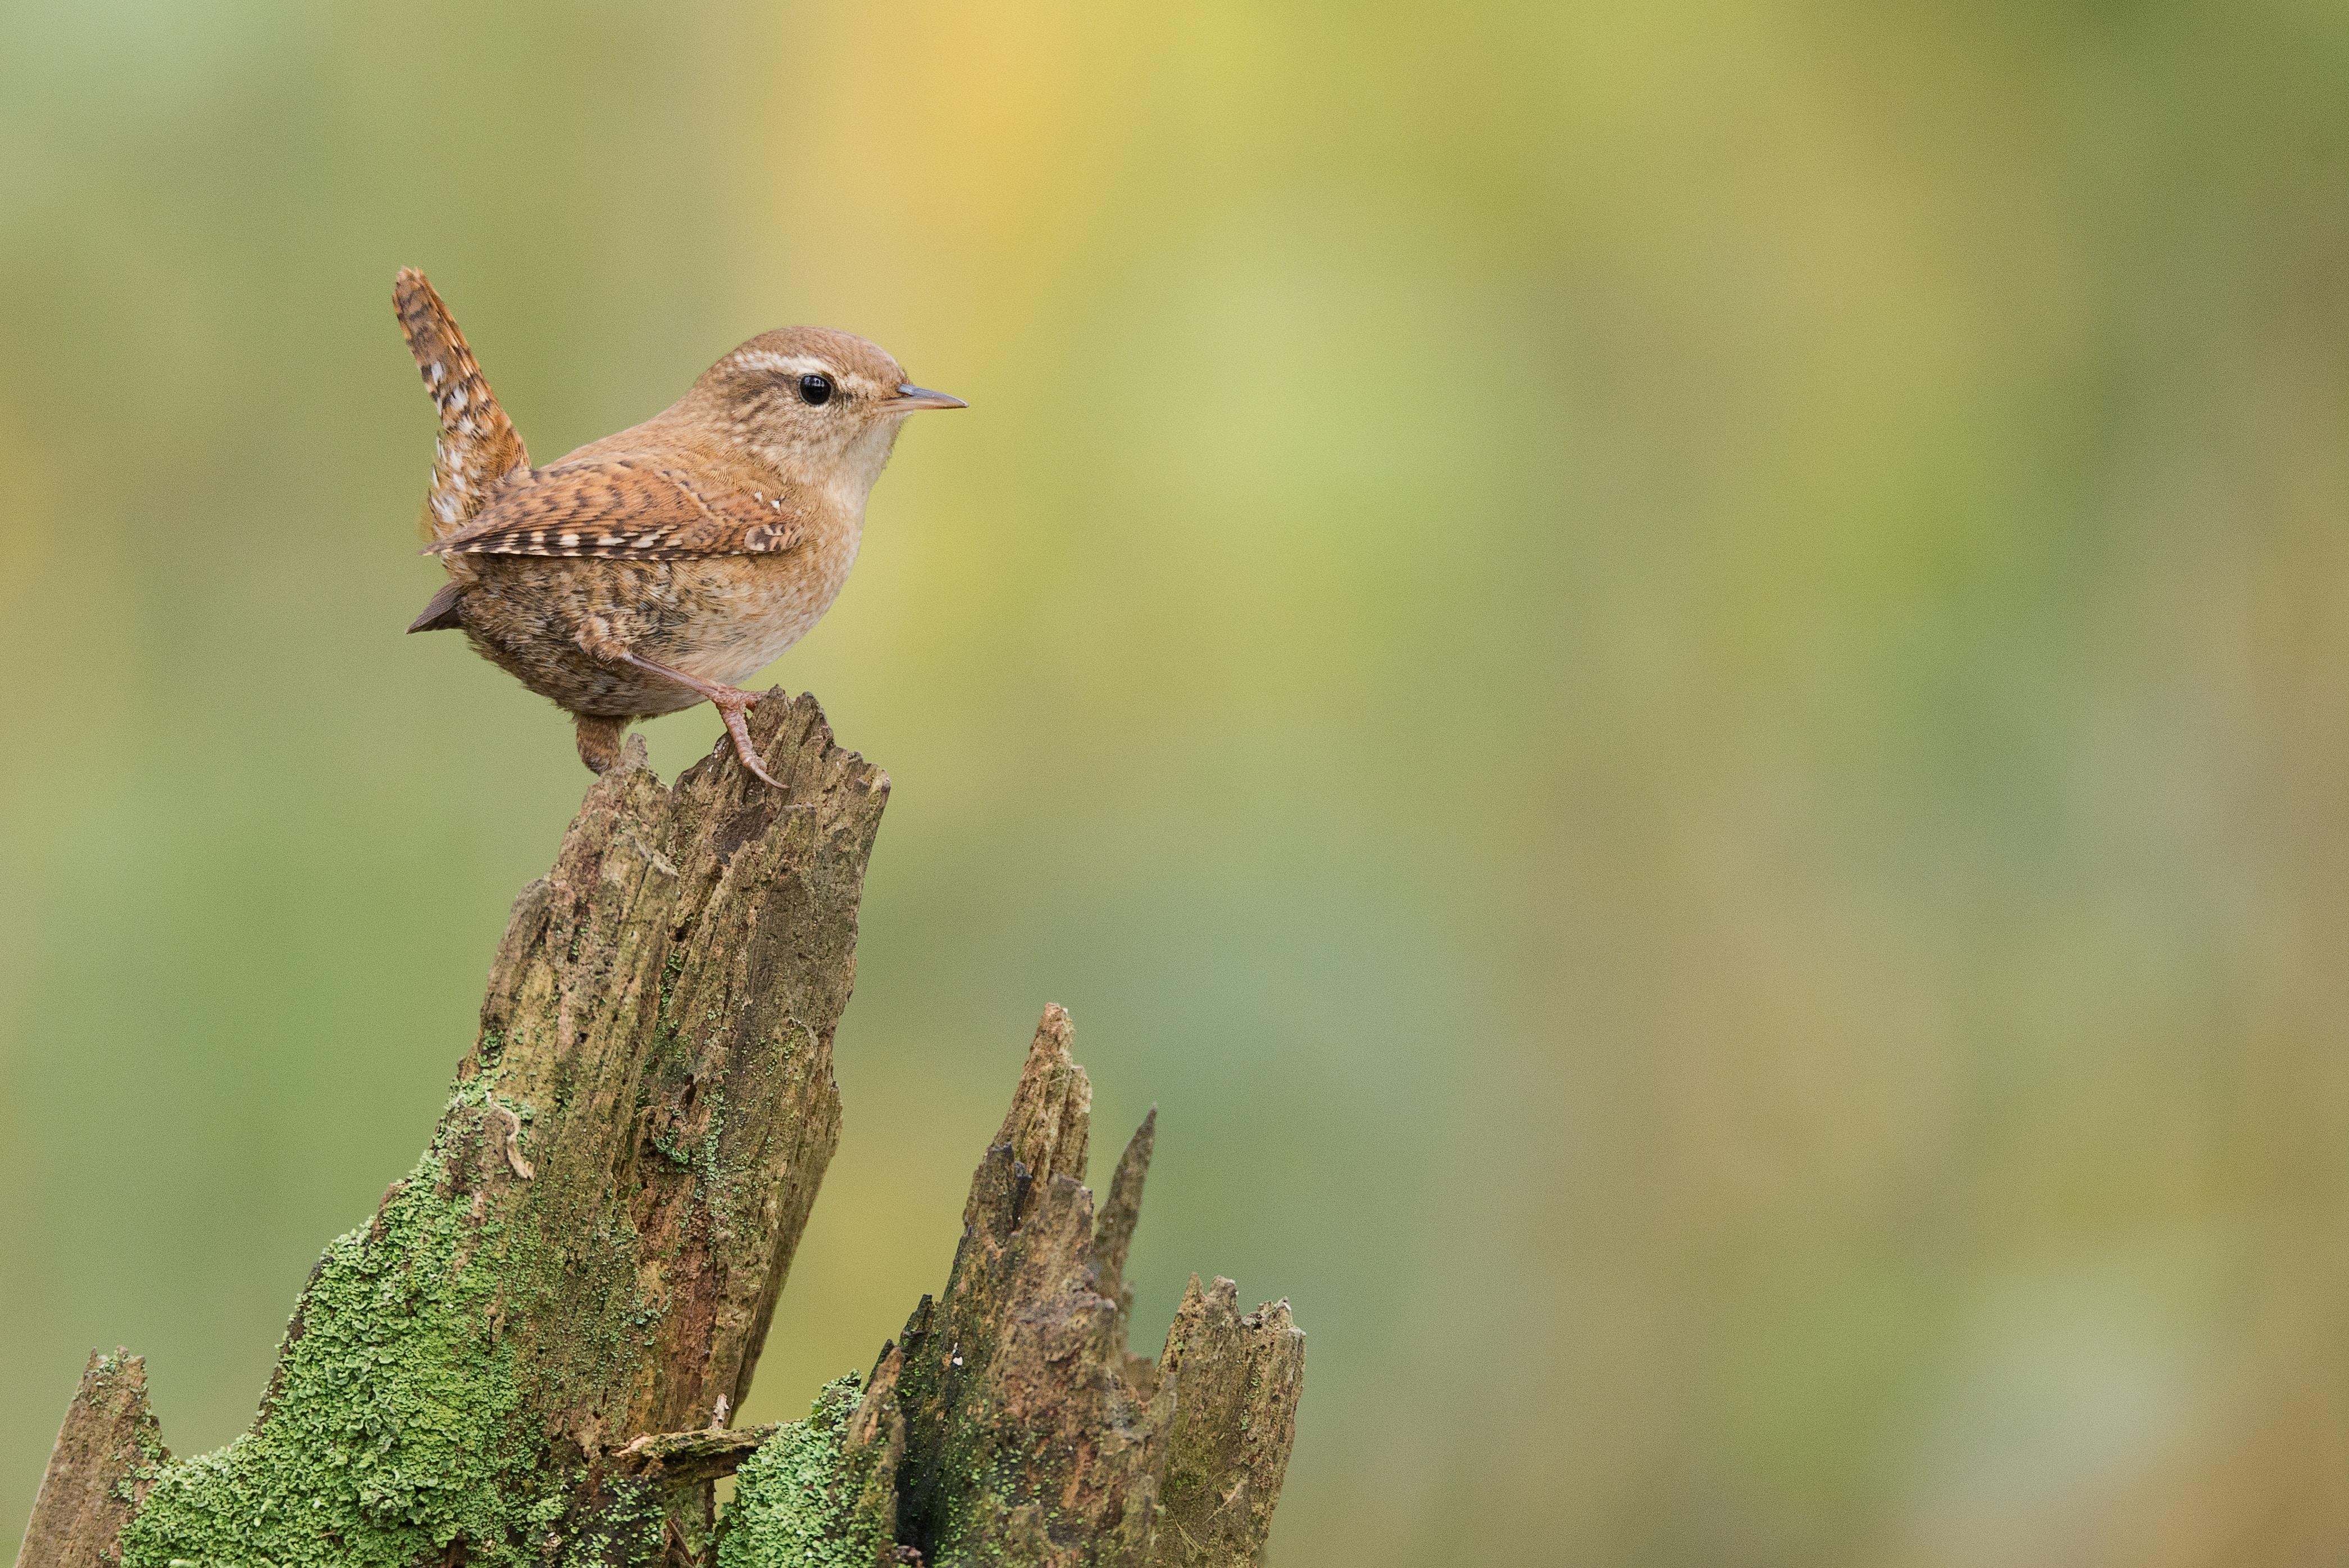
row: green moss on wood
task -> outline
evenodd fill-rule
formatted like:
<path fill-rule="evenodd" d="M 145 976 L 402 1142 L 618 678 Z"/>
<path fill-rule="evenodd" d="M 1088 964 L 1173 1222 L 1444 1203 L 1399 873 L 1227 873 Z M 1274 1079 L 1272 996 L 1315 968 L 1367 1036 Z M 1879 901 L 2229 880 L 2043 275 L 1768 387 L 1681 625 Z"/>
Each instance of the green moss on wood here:
<path fill-rule="evenodd" d="M 944 1568 L 1224 1568 L 1257 1559 L 1285 1465 L 1302 1371 L 1302 1342 L 1283 1305 L 1241 1318 L 1227 1281 L 1185 1299 L 1162 1370 L 1129 1352 L 1123 1266 L 1153 1133 L 1147 1123 L 1127 1150 L 1098 1222 L 1083 1181 L 1091 1092 L 1060 1008 L 1048 1009 L 1002 1130 L 974 1178 L 952 1276 L 862 1383 L 853 1375 L 826 1387 L 804 1422 L 743 1432 L 723 1425 L 746 1391 L 785 1270 L 839 1130 L 829 1045 L 853 973 L 855 901 L 886 780 L 831 744 L 812 702 L 761 704 L 753 736 L 792 724 L 812 799 L 782 802 L 709 763 L 665 792 L 636 760 L 592 788 L 554 870 L 518 900 L 475 1042 L 429 1151 L 367 1226 L 332 1243 L 305 1291 L 254 1429 L 221 1451 L 175 1463 L 156 1439 L 137 1362 L 94 1357 L 36 1510 L 47 1562 L 117 1562 L 120 1568 L 879 1568 L 923 1554 Z M 740 1461 L 736 1494 L 718 1516 L 709 1486 Z"/>
<path fill-rule="evenodd" d="M 194 1564 L 414 1568 L 447 1562 L 570 1568 L 709 1555 L 711 1519 L 708 1455 L 682 1470 L 626 1451 L 635 1436 L 664 1432 L 693 1448 L 706 1422 L 742 1401 L 784 1272 L 839 1132 L 828 1046 L 852 977 L 856 901 L 886 790 L 885 777 L 834 745 L 812 698 L 763 702 L 751 718 L 754 741 L 794 782 L 784 798 L 719 759 L 664 789 L 636 751 L 589 790 L 550 873 L 523 891 L 493 966 L 480 1031 L 429 1152 L 366 1227 L 331 1243 L 305 1291 L 254 1429 L 222 1450 L 178 1463 L 77 1403 L 67 1427 L 90 1429 L 88 1452 L 50 1489 L 58 1539 L 136 1568 Z"/>
<path fill-rule="evenodd" d="M 470 1563 L 493 1564 L 636 1561 L 657 1542 L 623 1506 L 599 1511 L 592 1532 L 573 1540 L 582 1471 L 575 1446 L 556 1450 L 546 1435 L 605 1398 L 615 1373 L 641 1360 L 662 1312 L 636 1293 L 635 1236 L 607 1194 L 560 1167 L 512 1190 L 514 1202 L 484 1202 L 483 1171 L 503 1166 L 507 1122 L 532 1122 L 530 1108 L 493 1098 L 491 1074 L 460 1085 L 429 1152 L 389 1194 L 373 1223 L 330 1243 L 303 1295 L 254 1429 L 217 1452 L 154 1468 L 152 1491 L 122 1538 L 124 1568 L 264 1564 L 271 1568 L 409 1568 L 463 1540 Z"/>
<path fill-rule="evenodd" d="M 322 1259 L 290 1331 L 269 1399 L 254 1429 L 217 1452 L 164 1466 L 121 1542 L 125 1568 L 170 1568 L 175 1563 L 409 1568 L 464 1535 L 476 1563 L 541 1563 L 540 1544 L 568 1501 L 567 1477 L 545 1474 L 544 1443 L 524 1438 L 511 1351 L 490 1330 L 494 1277 L 471 1258 L 483 1239 L 470 1222 L 471 1199 L 440 1191 L 444 1151 L 435 1149 L 387 1203 L 374 1224 L 336 1239 Z"/>
<path fill-rule="evenodd" d="M 735 1495 L 719 1518 L 718 1568 L 873 1568 L 874 1563 L 895 1559 L 895 1543 L 878 1520 L 855 1507 L 862 1479 L 843 1453 L 849 1425 L 858 1408 L 861 1382 L 852 1373 L 824 1387 L 805 1421 L 787 1424 L 745 1461 L 737 1473 Z"/>

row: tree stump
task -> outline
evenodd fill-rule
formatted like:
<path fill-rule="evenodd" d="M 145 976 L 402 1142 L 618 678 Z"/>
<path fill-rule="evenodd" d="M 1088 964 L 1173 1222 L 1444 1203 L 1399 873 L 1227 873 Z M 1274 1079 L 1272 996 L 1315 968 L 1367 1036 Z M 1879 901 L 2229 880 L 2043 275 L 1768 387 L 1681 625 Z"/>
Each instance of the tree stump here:
<path fill-rule="evenodd" d="M 1123 1267 L 1154 1139 L 1154 1112 L 1125 1149 L 1099 1215 L 1084 1182 L 1091 1091 L 1060 1008 L 1046 1009 L 1001 1131 L 977 1168 L 956 1260 L 942 1295 L 925 1298 L 871 1373 L 826 1387 L 805 1422 L 732 1428 L 841 1126 L 833 1035 L 850 995 L 861 884 L 889 788 L 885 775 L 834 744 L 813 699 L 773 694 L 753 711 L 752 734 L 781 790 L 753 780 L 723 747 L 666 789 L 645 765 L 641 743 L 591 788 L 549 873 L 523 891 L 493 963 L 479 1032 L 424 1158 L 388 1191 L 372 1222 L 331 1243 L 300 1296 L 254 1427 L 219 1452 L 178 1461 L 162 1448 L 137 1357 L 94 1356 L 61 1429 L 18 1559 L 19 1568 L 647 1564 L 763 1568 L 822 1564 L 1244 1564 L 1259 1561 L 1294 1432 L 1304 1347 L 1284 1301 L 1241 1316 L 1229 1280 L 1190 1289 L 1157 1364 L 1129 1353 Z M 715 1511 L 714 1481 L 740 1470 L 735 1499 Z"/>

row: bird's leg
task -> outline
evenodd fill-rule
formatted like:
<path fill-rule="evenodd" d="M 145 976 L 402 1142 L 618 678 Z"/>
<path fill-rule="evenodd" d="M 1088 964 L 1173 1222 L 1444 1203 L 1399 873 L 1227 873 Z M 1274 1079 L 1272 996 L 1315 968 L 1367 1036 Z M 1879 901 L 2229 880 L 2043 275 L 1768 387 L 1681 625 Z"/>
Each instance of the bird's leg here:
<path fill-rule="evenodd" d="M 699 693 L 719 710 L 727 731 L 732 739 L 739 760 L 753 775 L 776 789 L 785 788 L 766 771 L 749 735 L 745 713 L 760 700 L 761 694 L 715 683 L 705 682 L 629 654 L 624 654 L 621 660 L 636 667 L 671 678 Z"/>
<path fill-rule="evenodd" d="M 594 657 L 622 663 L 667 678 L 699 695 L 718 708 L 741 763 L 752 774 L 773 788 L 785 788 L 766 771 L 751 741 L 743 714 L 760 699 L 760 694 L 701 679 L 642 658 L 627 649 L 598 618 L 590 618 L 576 635 L 579 645 Z"/>
<path fill-rule="evenodd" d="M 622 737 L 628 723 L 628 718 L 581 714 L 574 716 L 578 748 L 583 761 L 594 772 L 601 774 L 617 766 L 622 759 Z"/>

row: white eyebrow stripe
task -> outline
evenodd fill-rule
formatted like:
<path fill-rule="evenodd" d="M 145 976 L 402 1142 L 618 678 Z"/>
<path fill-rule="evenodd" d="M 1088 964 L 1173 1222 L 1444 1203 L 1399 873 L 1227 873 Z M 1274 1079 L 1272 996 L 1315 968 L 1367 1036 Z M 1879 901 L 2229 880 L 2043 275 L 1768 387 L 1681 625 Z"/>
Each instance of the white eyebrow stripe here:
<path fill-rule="evenodd" d="M 770 350 L 744 349 L 730 356 L 733 364 L 746 369 L 769 371 L 788 375 L 820 373 L 830 374 L 829 366 L 822 360 L 811 356 L 787 355 Z"/>

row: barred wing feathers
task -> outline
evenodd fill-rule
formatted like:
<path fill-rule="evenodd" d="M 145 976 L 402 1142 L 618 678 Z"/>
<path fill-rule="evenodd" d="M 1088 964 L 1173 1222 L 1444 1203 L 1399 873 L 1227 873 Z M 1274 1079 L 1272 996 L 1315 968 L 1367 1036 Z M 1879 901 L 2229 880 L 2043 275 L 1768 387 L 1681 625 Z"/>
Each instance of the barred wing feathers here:
<path fill-rule="evenodd" d="M 785 498 L 764 491 L 712 490 L 684 472 L 625 459 L 557 466 L 519 476 L 472 524 L 429 545 L 429 554 L 496 554 L 637 561 L 658 561 L 775 552 L 790 549 L 806 537 L 802 518 Z"/>

